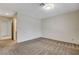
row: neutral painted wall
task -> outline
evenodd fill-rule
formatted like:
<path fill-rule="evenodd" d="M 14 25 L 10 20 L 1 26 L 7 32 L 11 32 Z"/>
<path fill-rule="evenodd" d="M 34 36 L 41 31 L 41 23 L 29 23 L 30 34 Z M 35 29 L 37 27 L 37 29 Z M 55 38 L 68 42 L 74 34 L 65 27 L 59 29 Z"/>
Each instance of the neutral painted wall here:
<path fill-rule="evenodd" d="M 0 17 L 0 40 L 6 39 L 7 38 L 11 38 L 11 19 L 6 18 L 2 17 Z"/>
<path fill-rule="evenodd" d="M 44 19 L 43 20 L 42 28 L 43 32 L 43 37 L 52 39 L 62 41 L 68 42 L 75 43 L 79 44 L 79 11 L 74 11 L 76 12 L 72 12 L 59 15 L 52 17 Z"/>
<path fill-rule="evenodd" d="M 27 15 L 24 11 L 22 11 L 18 13 L 17 18 L 17 42 L 21 42 L 33 39 L 41 37 L 41 20 L 33 18 L 34 17 L 28 16 Z"/>
<path fill-rule="evenodd" d="M 46 14 L 48 16 L 52 16 L 53 14 L 53 10 L 52 12 L 48 11 L 50 12 L 44 10 L 45 11 L 41 11 L 43 10 L 37 6 L 36 4 L 31 4 L 33 5 L 29 4 L 0 4 L 1 7 L 0 8 L 1 9 L 4 11 L 6 10 L 6 12 L 7 12 L 11 10 L 13 11 L 11 13 L 9 12 L 10 14 L 11 15 L 15 13 L 16 11 L 17 13 L 17 22 L 16 20 L 17 24 L 17 42 L 20 42 L 29 40 L 34 39 L 40 37 L 46 37 L 58 40 L 66 41 L 70 42 L 77 42 L 75 43 L 79 42 L 78 40 L 79 36 L 77 35 L 79 35 L 79 31 L 78 31 L 79 29 L 77 23 L 78 20 L 76 19 L 79 17 L 77 17 L 79 14 L 77 12 L 69 14 L 65 14 L 53 17 L 43 20 L 42 20 L 44 22 L 41 22 L 41 20 L 39 18 L 41 18 L 45 16 L 46 18 Z M 61 10 L 61 7 L 59 11 L 59 8 L 60 7 L 57 7 L 58 9 L 58 12 L 57 11 L 57 10 L 55 10 L 57 13 L 62 13 L 60 12 Z M 75 4 L 75 6 L 72 4 L 71 6 L 77 7 Z M 68 10 L 65 8 L 63 9 L 62 7 L 63 11 L 64 9 L 66 10 Z M 76 40 L 74 40 L 72 41 L 72 38 Z M 72 9 L 67 8 L 70 10 Z M 73 8 L 73 9 L 74 10 L 76 8 Z M 5 12 L 1 13 L 4 14 L 4 13 Z M 40 13 L 43 12 L 44 12 L 45 13 Z M 29 15 L 31 16 L 26 16 Z M 37 17 L 38 19 L 36 19 Z M 36 18 L 33 18 L 34 17 Z M 73 20 L 74 19 L 76 20 Z"/>

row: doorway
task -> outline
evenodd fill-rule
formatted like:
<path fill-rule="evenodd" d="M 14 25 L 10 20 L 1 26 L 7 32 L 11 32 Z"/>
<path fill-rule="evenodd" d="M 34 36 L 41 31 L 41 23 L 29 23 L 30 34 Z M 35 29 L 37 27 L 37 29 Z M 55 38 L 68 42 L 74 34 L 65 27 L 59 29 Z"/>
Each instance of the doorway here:
<path fill-rule="evenodd" d="M 4 40 L 9 39 L 17 41 L 16 40 L 16 33 L 17 35 L 16 28 L 16 17 L 15 16 L 11 17 L 8 17 L 0 16 L 0 40 Z"/>

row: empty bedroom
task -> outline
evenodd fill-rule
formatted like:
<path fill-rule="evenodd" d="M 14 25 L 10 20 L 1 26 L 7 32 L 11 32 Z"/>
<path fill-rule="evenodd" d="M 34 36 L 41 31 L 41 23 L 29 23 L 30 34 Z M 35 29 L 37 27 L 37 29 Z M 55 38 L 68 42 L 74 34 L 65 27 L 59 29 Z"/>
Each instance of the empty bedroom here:
<path fill-rule="evenodd" d="M 0 55 L 79 55 L 79 3 L 0 3 Z"/>

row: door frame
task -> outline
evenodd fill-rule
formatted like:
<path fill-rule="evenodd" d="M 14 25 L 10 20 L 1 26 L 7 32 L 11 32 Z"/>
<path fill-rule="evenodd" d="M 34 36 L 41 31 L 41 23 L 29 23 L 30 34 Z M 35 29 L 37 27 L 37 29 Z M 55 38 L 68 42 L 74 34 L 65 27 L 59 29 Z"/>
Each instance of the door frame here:
<path fill-rule="evenodd" d="M 16 16 L 12 17 L 12 32 L 11 30 L 12 36 L 12 40 L 17 40 L 17 34 L 16 23 Z"/>
<path fill-rule="evenodd" d="M 7 18 L 12 20 L 11 25 L 11 39 L 13 40 L 17 40 L 17 35 L 16 22 L 16 15 L 12 17 L 2 16 L 0 16 L 0 17 Z"/>

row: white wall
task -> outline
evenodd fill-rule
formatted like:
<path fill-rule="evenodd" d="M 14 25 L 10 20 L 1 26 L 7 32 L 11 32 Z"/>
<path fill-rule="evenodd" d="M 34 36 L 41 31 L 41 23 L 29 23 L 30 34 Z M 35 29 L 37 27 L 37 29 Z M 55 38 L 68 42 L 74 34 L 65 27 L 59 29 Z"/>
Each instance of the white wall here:
<path fill-rule="evenodd" d="M 79 42 L 78 38 L 79 38 L 78 34 L 79 36 L 79 30 L 78 32 L 79 28 L 78 26 L 79 24 L 76 22 L 79 22 L 79 20 L 76 19 L 79 17 L 77 17 L 79 14 L 79 12 L 70 13 L 66 14 L 60 15 L 46 19 L 41 21 L 40 18 L 48 16 L 51 16 L 55 14 L 62 13 L 61 11 L 60 13 L 61 9 L 67 11 L 65 10 L 69 11 L 67 10 L 69 9 L 70 11 L 72 8 L 70 9 L 69 8 L 68 6 L 65 8 L 62 8 L 63 7 L 67 5 L 64 5 L 56 8 L 58 9 L 54 11 L 57 11 L 55 12 L 53 11 L 49 12 L 48 12 L 44 10 L 44 11 L 37 6 L 39 5 L 33 4 L 0 4 L 0 10 L 1 8 L 3 12 L 4 10 L 4 12 L 0 14 L 4 14 L 5 11 L 5 9 L 8 13 L 11 9 L 13 11 L 9 14 L 12 15 L 15 13 L 16 10 L 17 14 L 17 42 L 20 42 L 29 40 L 34 39 L 39 37 L 43 37 L 41 36 L 45 37 L 58 40 L 77 43 Z M 71 6 L 75 6 L 73 8 L 74 11 L 74 9 L 77 10 L 74 8 L 78 8 L 76 7 L 78 6 L 71 4 Z M 76 40 L 74 40 L 72 42 L 72 38 Z M 26 16 L 29 15 L 31 16 Z M 68 9 L 65 9 L 67 8 L 68 8 Z M 34 17 L 36 18 L 33 18 Z M 36 19 L 37 18 L 39 19 Z"/>
<path fill-rule="evenodd" d="M 60 15 L 55 16 L 50 18 L 44 19 L 43 20 L 43 25 L 42 23 L 43 28 L 42 26 L 43 30 L 43 37 L 52 39 L 62 41 L 68 42 L 75 43 L 79 44 L 79 11 L 75 11 L 77 12 L 72 12 Z"/>
<path fill-rule="evenodd" d="M 41 20 L 33 18 L 34 17 L 28 16 L 27 15 L 24 11 L 20 11 L 17 16 L 17 41 L 20 42 L 29 40 L 41 37 Z"/>

